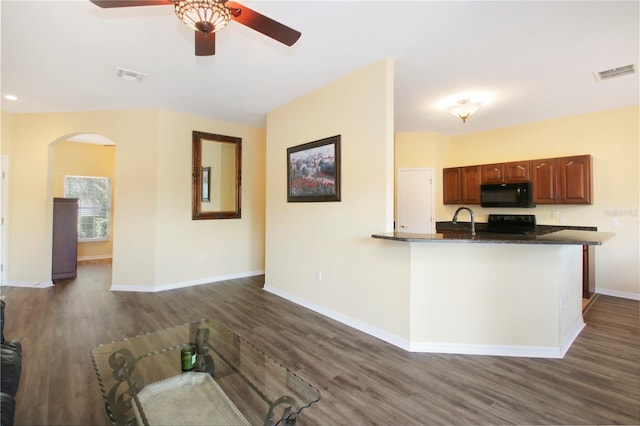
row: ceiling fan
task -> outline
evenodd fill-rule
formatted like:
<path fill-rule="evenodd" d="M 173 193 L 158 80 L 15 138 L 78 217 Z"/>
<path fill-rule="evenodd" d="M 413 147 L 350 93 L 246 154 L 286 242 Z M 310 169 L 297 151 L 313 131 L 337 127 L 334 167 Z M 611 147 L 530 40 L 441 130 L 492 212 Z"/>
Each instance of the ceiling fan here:
<path fill-rule="evenodd" d="M 188 26 L 195 30 L 195 56 L 209 56 L 215 54 L 215 33 L 226 27 L 230 20 L 236 21 L 288 46 L 292 46 L 300 37 L 301 33 L 291 28 L 242 5 L 232 1 L 222 0 L 89 0 L 100 8 L 109 8 L 158 5 L 173 5 L 177 16 Z"/>

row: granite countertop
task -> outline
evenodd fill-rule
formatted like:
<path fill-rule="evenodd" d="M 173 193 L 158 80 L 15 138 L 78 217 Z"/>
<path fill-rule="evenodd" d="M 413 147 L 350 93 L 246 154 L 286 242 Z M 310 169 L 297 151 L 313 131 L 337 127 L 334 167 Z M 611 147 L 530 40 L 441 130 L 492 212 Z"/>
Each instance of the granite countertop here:
<path fill-rule="evenodd" d="M 470 228 L 470 223 L 459 223 L 454 227 L 450 227 L 447 222 L 443 223 L 438 222 L 438 232 L 434 234 L 422 234 L 395 232 L 372 234 L 373 238 L 407 242 L 442 243 L 480 243 L 503 244 L 541 244 L 564 245 L 599 245 L 615 235 L 614 233 L 602 232 L 597 232 L 595 227 L 541 225 L 536 226 L 536 232 L 531 234 L 508 234 L 488 232 L 482 225 L 487 224 L 476 224 L 476 235 L 471 235 Z"/>

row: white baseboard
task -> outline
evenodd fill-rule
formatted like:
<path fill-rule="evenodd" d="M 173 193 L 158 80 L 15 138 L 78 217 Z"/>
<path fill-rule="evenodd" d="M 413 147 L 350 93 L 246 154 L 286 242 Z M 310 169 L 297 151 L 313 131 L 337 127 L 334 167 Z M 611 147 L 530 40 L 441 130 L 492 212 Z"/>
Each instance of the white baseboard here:
<path fill-rule="evenodd" d="M 458 354 L 519 357 L 550 358 L 560 359 L 564 357 L 574 341 L 578 336 L 584 327 L 584 323 L 580 321 L 566 337 L 559 347 L 546 347 L 532 346 L 510 345 L 484 345 L 438 342 L 412 342 L 409 350 L 413 352 Z"/>
<path fill-rule="evenodd" d="M 17 287 L 32 288 L 47 288 L 55 286 L 52 281 L 39 282 L 23 281 L 7 281 L 3 286 Z"/>
<path fill-rule="evenodd" d="M 636 293 L 620 292 L 620 291 L 597 288 L 596 293 L 604 295 L 622 298 L 634 300 L 640 300 L 640 294 Z"/>
<path fill-rule="evenodd" d="M 212 277 L 180 282 L 170 283 L 160 285 L 138 286 L 112 284 L 110 291 L 146 292 L 158 292 L 183 288 L 220 282 L 234 279 L 250 277 L 264 274 L 264 270 L 258 270 L 256 271 L 249 271 L 240 273 L 216 276 Z"/>
<path fill-rule="evenodd" d="M 566 354 L 572 345 L 575 340 L 579 335 L 582 331 L 586 325 L 583 321 L 579 321 L 574 327 L 567 335 L 561 345 L 561 356 L 558 358 L 563 358 Z"/>
<path fill-rule="evenodd" d="M 156 292 L 155 288 L 153 285 L 145 286 L 134 286 L 126 285 L 112 284 L 109 291 L 135 292 Z"/>
<path fill-rule="evenodd" d="M 412 342 L 374 327 L 363 322 L 311 302 L 265 283 L 264 290 L 318 313 L 405 350 L 412 352 L 461 354 L 472 355 L 510 356 L 544 358 L 563 358 L 566 353 L 585 325 L 582 321 L 574 327 L 559 347 L 512 346 L 502 345 L 482 345 L 439 342 Z"/>
<path fill-rule="evenodd" d="M 360 321 L 322 306 L 310 302 L 304 299 L 300 298 L 280 289 L 271 286 L 265 283 L 264 290 L 288 300 L 294 303 L 304 307 L 349 326 L 405 350 L 409 349 L 409 341 Z"/>

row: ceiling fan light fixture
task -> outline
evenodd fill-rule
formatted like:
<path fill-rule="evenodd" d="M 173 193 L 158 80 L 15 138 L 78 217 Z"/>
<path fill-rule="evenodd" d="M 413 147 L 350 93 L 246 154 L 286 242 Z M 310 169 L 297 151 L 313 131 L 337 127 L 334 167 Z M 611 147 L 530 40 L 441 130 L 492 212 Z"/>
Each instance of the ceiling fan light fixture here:
<path fill-rule="evenodd" d="M 189 27 L 204 34 L 207 34 L 219 31 L 226 27 L 231 19 L 231 10 L 226 6 L 224 1 L 214 0 L 178 0 L 174 6 L 176 15 Z"/>

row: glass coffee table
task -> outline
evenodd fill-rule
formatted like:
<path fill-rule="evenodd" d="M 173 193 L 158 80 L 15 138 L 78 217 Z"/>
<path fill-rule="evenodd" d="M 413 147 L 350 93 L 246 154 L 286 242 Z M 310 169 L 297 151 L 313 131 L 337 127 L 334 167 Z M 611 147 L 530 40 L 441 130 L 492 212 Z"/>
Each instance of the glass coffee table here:
<path fill-rule="evenodd" d="M 107 413 L 114 424 L 133 425 L 199 425 L 294 425 L 301 411 L 320 399 L 319 391 L 218 321 L 205 319 L 99 346 L 91 350 L 91 355 L 105 403 Z"/>

